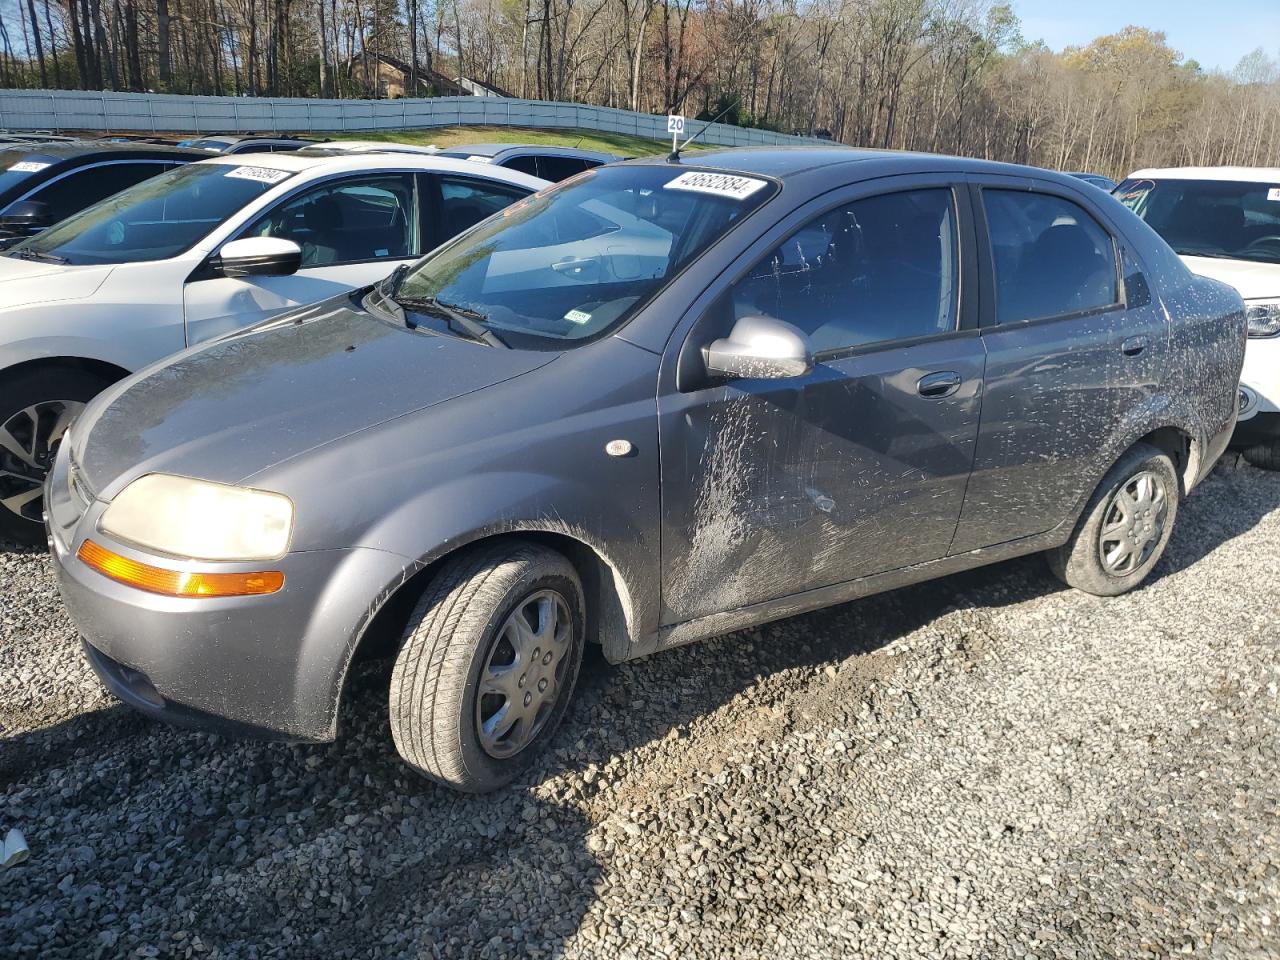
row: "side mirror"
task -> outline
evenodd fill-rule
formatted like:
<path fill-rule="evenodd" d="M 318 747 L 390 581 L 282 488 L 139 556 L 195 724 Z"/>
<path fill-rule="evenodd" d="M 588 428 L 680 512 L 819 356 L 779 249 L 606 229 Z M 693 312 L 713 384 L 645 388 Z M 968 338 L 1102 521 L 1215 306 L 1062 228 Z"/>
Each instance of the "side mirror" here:
<path fill-rule="evenodd" d="M 301 267 L 302 251 L 298 244 L 290 240 L 268 237 L 254 237 L 232 241 L 223 245 L 218 256 L 212 264 L 218 274 L 225 277 L 284 276 L 294 274 Z"/>
<path fill-rule="evenodd" d="M 761 379 L 782 379 L 807 375 L 814 367 L 814 358 L 807 336 L 793 325 L 773 318 L 761 316 L 745 316 L 736 321 L 729 337 L 716 340 L 703 348 L 704 360 L 709 374 L 723 377 Z"/>
<path fill-rule="evenodd" d="M 34 235 L 51 225 L 51 215 L 48 205 L 40 201 L 26 200 L 11 204 L 0 216 L 0 229 L 7 233 L 23 236 Z"/>

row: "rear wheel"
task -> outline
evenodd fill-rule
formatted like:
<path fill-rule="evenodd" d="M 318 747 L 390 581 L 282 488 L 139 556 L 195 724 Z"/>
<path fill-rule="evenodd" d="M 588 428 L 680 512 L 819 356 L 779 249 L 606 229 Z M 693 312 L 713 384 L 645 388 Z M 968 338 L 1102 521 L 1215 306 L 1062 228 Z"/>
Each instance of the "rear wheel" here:
<path fill-rule="evenodd" d="M 582 587 L 573 566 L 559 553 L 528 542 L 508 540 L 467 553 L 445 565 L 412 612 L 392 673 L 389 706 L 392 734 L 401 758 L 429 778 L 467 792 L 483 792 L 499 788 L 517 777 L 550 738 L 562 718 L 575 685 L 582 655 L 584 630 Z"/>
<path fill-rule="evenodd" d="M 1069 542 L 1047 554 L 1050 567 L 1057 576 L 1072 587 L 1100 596 L 1116 596 L 1134 588 L 1148 575 L 1163 553 L 1173 529 L 1179 504 L 1180 486 L 1173 462 L 1166 453 L 1144 442 L 1131 448 L 1108 472 L 1088 503 Z"/>
<path fill-rule="evenodd" d="M 0 385 L 0 538 L 26 544 L 45 543 L 43 520 L 43 484 L 63 435 L 88 401 L 108 386 L 111 381 L 88 372 L 67 367 L 25 372 Z"/>
<path fill-rule="evenodd" d="M 1253 466 L 1263 469 L 1274 471 L 1280 471 L 1280 440 L 1257 444 L 1244 449 L 1243 458 Z"/>

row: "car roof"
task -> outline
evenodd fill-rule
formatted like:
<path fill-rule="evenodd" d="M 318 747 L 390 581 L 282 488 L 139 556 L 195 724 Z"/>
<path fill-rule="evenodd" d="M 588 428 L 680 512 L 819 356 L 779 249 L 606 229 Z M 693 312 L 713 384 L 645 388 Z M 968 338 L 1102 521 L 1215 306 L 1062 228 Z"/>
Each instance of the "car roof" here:
<path fill-rule="evenodd" d="M 901 173 L 932 173 L 936 172 L 979 173 L 1030 177 L 1077 186 L 1081 181 L 1062 173 L 1036 167 L 948 155 L 837 146 L 826 147 L 796 146 L 792 147 L 747 147 L 688 152 L 682 153 L 678 164 L 692 168 L 701 167 L 784 179 L 811 172 L 852 167 L 850 182 Z M 660 155 L 625 161 L 629 164 L 660 165 L 670 163 L 668 159 Z"/>
<path fill-rule="evenodd" d="M 547 181 L 508 169 L 435 154 L 384 152 L 335 153 L 302 153 L 296 152 L 218 155 L 202 159 L 200 163 L 265 168 L 296 173 L 307 172 L 319 174 L 405 169 L 469 175 L 502 181 L 536 190 L 548 186 Z"/>
<path fill-rule="evenodd" d="M 208 157 L 208 152 L 198 149 L 143 143 L 112 143 L 81 141 L 70 143 L 21 143 L 3 144 L 3 150 L 20 150 L 39 153 L 41 158 L 52 163 L 89 158 L 117 159 L 165 157 L 193 159 Z"/>
<path fill-rule="evenodd" d="M 1127 179 L 1187 179 L 1244 182 L 1268 182 L 1280 184 L 1280 168 L 1269 167 L 1214 166 L 1206 167 L 1190 167 L 1150 168 L 1139 170 L 1128 175 Z"/>
<path fill-rule="evenodd" d="M 482 156 L 493 157 L 510 152 L 532 155 L 571 157 L 586 159 L 617 159 L 618 155 L 609 152 L 546 144 L 498 143 L 468 143 L 450 146 L 441 151 L 451 155 L 464 156 Z"/>

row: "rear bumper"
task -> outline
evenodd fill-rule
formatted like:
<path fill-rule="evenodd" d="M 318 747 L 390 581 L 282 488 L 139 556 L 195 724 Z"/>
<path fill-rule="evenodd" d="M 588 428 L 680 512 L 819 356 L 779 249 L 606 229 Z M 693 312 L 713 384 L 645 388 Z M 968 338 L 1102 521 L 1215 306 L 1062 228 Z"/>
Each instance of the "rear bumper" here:
<path fill-rule="evenodd" d="M 1247 341 L 1244 363 L 1240 378 L 1242 401 L 1240 412 L 1241 425 L 1260 415 L 1280 413 L 1280 337 L 1266 338 L 1252 338 Z"/>
<path fill-rule="evenodd" d="M 59 456 L 45 490 L 51 553 L 63 600 L 86 646 L 87 657 L 103 681 L 122 701 L 147 714 L 175 723 L 226 732 L 305 741 L 328 741 L 336 736 L 338 703 L 350 658 L 365 627 L 386 596 L 388 584 L 399 583 L 407 562 L 393 554 L 369 548 L 291 554 L 270 566 L 285 572 L 285 586 L 269 596 L 225 598 L 176 598 L 148 593 L 109 579 L 81 562 L 75 554 L 87 533 L 119 553 L 154 565 L 165 562 L 107 539 L 94 531 L 103 505 L 94 502 L 81 517 L 66 486 L 65 456 Z"/>

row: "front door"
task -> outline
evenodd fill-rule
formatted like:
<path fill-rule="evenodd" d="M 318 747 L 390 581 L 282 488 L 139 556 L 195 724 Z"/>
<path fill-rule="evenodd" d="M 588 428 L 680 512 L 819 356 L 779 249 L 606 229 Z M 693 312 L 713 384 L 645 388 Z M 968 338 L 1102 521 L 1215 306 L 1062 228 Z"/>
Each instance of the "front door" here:
<path fill-rule="evenodd" d="M 243 237 L 271 236 L 297 241 L 303 252 L 301 269 L 289 276 L 229 278 L 198 270 L 184 286 L 184 304 L 189 345 L 268 318 L 285 310 L 317 302 L 390 275 L 397 265 L 414 261 L 421 253 L 417 179 L 411 173 L 383 173 L 333 178 L 284 198 L 239 235 Z"/>
<path fill-rule="evenodd" d="M 978 332 L 960 321 L 973 290 L 962 293 L 961 203 L 948 185 L 875 194 L 840 203 L 816 215 L 729 283 L 681 346 L 683 363 L 745 315 L 767 315 L 795 325 L 808 335 L 818 361 L 809 375 L 785 380 L 692 381 L 692 388 L 665 390 L 659 397 L 663 487 L 663 587 L 665 623 L 670 624 L 945 556 L 951 543 L 970 471 L 982 397 L 984 351 Z"/>

